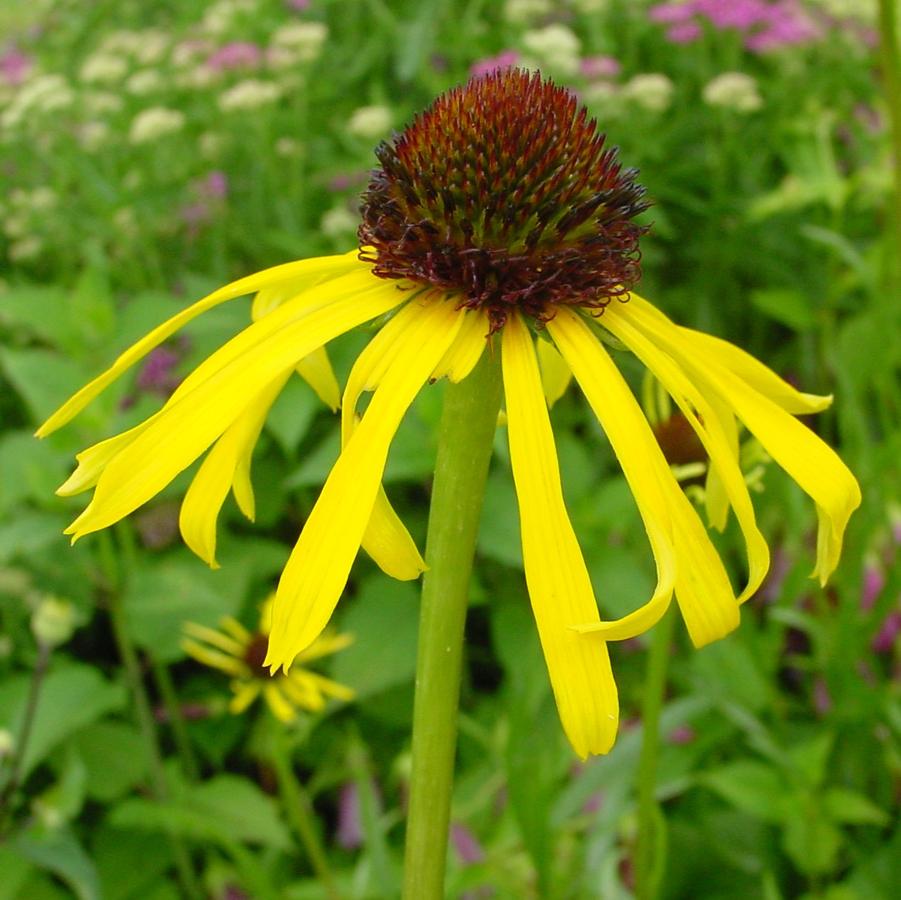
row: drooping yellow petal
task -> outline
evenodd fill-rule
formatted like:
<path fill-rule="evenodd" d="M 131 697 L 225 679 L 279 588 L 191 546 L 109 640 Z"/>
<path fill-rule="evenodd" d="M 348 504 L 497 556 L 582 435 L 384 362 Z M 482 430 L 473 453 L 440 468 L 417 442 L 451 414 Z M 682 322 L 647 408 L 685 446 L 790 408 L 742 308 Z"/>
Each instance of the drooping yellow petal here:
<path fill-rule="evenodd" d="M 677 577 L 677 563 L 668 502 L 663 482 L 662 469 L 671 482 L 673 478 L 639 405 L 600 342 L 577 314 L 562 309 L 548 325 L 548 330 L 577 381 L 609 439 L 637 504 L 653 553 L 657 570 L 658 583 L 652 598 L 633 613 L 615 622 L 604 622 L 599 630 L 608 639 L 620 639 L 645 630 L 664 614 L 671 600 Z"/>
<path fill-rule="evenodd" d="M 599 635 L 575 633 L 571 625 L 600 620 L 588 573 L 564 504 L 554 442 L 531 335 L 518 316 L 510 316 L 504 326 L 502 341 L 502 365 L 511 462 L 520 512 L 524 567 L 529 595 L 563 728 L 579 757 L 608 752 L 614 741 L 618 723 L 618 699 L 606 645 Z"/>
<path fill-rule="evenodd" d="M 327 349 L 323 346 L 299 362 L 296 368 L 298 373 L 311 387 L 317 395 L 333 412 L 337 410 L 340 404 L 340 388 L 329 359 Z"/>
<path fill-rule="evenodd" d="M 186 622 L 183 627 L 184 634 L 190 637 L 207 643 L 239 659 L 243 658 L 246 648 L 246 642 L 240 641 L 215 629 L 192 622 Z"/>
<path fill-rule="evenodd" d="M 179 528 L 185 544 L 212 568 L 219 568 L 215 556 L 217 519 L 229 490 L 233 483 L 239 462 L 250 457 L 271 406 L 284 386 L 289 373 L 283 373 L 263 389 L 215 443 L 192 480 L 181 506 L 179 520 Z"/>
<path fill-rule="evenodd" d="M 77 538 L 118 521 L 156 494 L 206 449 L 241 413 L 264 387 L 295 366 L 297 361 L 319 346 L 355 326 L 388 311 L 404 299 L 403 293 L 370 278 L 369 289 L 316 308 L 258 341 L 247 341 L 246 334 L 275 318 L 285 307 L 251 326 L 221 349 L 228 352 L 230 344 L 240 341 L 247 345 L 245 351 L 220 368 L 213 367 L 213 374 L 176 402 L 165 408 L 143 432 L 108 464 L 99 481 L 92 502 L 67 530 Z"/>
<path fill-rule="evenodd" d="M 96 484 L 108 463 L 122 450 L 136 439 L 146 429 L 152 418 L 126 431 L 97 443 L 76 455 L 78 466 L 64 483 L 55 492 L 61 496 L 72 496 L 89 489 Z"/>
<path fill-rule="evenodd" d="M 813 432 L 786 411 L 786 404 L 759 390 L 760 380 L 750 382 L 722 363 L 721 357 L 700 354 L 682 342 L 682 329 L 648 315 L 640 308 L 636 319 L 657 344 L 667 350 L 699 386 L 730 406 L 767 452 L 815 502 L 818 515 L 817 562 L 813 573 L 823 585 L 837 565 L 848 520 L 861 501 L 860 489 L 854 476 L 834 451 Z"/>
<path fill-rule="evenodd" d="M 710 459 L 712 469 L 716 471 L 729 502 L 734 510 L 746 543 L 749 569 L 748 584 L 737 600 L 742 603 L 758 589 L 769 568 L 769 548 L 758 527 L 751 499 L 737 458 L 736 437 L 725 432 L 720 417 L 704 396 L 669 355 L 660 349 L 630 321 L 628 305 L 616 304 L 606 311 L 603 325 L 634 353 L 668 391 L 700 439 Z"/>
<path fill-rule="evenodd" d="M 323 696 L 330 697 L 347 702 L 352 701 L 356 695 L 353 689 L 313 672 L 305 672 L 306 677 L 310 679 Z"/>
<path fill-rule="evenodd" d="M 273 267 L 230 283 L 183 310 L 153 330 L 121 354 L 106 371 L 79 390 L 47 419 L 36 432 L 36 436 L 45 437 L 71 420 L 120 375 L 189 322 L 206 311 L 224 302 L 262 289 L 269 285 L 285 281 L 319 277 L 326 273 L 335 276 L 361 269 L 368 272 L 368 267 L 357 259 L 355 253 L 298 261 Z"/>
<path fill-rule="evenodd" d="M 359 420 L 356 410 L 362 392 L 375 390 L 396 356 L 408 327 L 419 315 L 420 308 L 416 300 L 410 300 L 377 333 L 358 357 L 349 375 L 343 398 L 341 426 L 342 448 L 346 447 Z M 362 541 L 362 547 L 385 573 L 398 580 L 414 580 L 427 568 L 414 541 L 380 485 Z"/>
<path fill-rule="evenodd" d="M 273 610 L 273 623 L 266 665 L 287 668 L 298 654 L 313 642 L 324 628 L 342 592 L 376 500 L 391 440 L 406 410 L 429 375 L 453 341 L 462 322 L 462 314 L 454 310 L 452 303 L 434 298 L 424 305 L 417 303 L 418 315 L 409 324 L 391 365 L 380 382 L 361 421 L 337 460 L 309 517 L 281 577 Z"/>
<path fill-rule="evenodd" d="M 727 524 L 730 501 L 718 467 L 709 465 L 704 491 L 705 506 L 709 525 L 721 532 L 725 530 Z M 707 395 L 706 399 L 710 409 L 718 421 L 720 429 L 725 437 L 729 453 L 741 467 L 739 428 L 733 411 L 717 397 Z"/>
<path fill-rule="evenodd" d="M 683 347 L 726 368 L 756 390 L 788 412 L 796 415 L 817 413 L 831 406 L 832 397 L 809 394 L 800 392 L 749 353 L 724 340 L 708 334 L 675 324 L 651 303 L 635 294 L 631 294 L 628 304 L 632 312 L 649 319 L 666 329 L 676 329 Z"/>
<path fill-rule="evenodd" d="M 562 309 L 547 326 L 610 440 L 642 515 L 658 568 L 658 588 L 650 602 L 623 619 L 591 629 L 614 634 L 617 638 L 629 636 L 639 626 L 646 627 L 665 612 L 675 573 L 675 594 L 692 641 L 699 646 L 724 635 L 738 625 L 738 607 L 722 562 L 695 511 L 676 480 L 639 405 L 601 343 L 581 317 L 572 310 Z"/>
<path fill-rule="evenodd" d="M 185 653 L 203 664 L 240 678 L 247 675 L 247 669 L 243 661 L 221 651 L 207 646 L 190 638 L 184 638 L 181 642 L 181 646 Z"/>
<path fill-rule="evenodd" d="M 325 631 L 317 640 L 298 655 L 296 661 L 304 664 L 340 651 L 354 642 L 354 636 L 348 633 L 337 633 L 331 634 Z"/>
<path fill-rule="evenodd" d="M 489 329 L 489 321 L 487 315 L 480 310 L 468 311 L 455 341 L 433 372 L 431 378 L 435 381 L 447 376 L 453 383 L 458 383 L 468 376 L 476 366 L 486 346 Z"/>
<path fill-rule="evenodd" d="M 294 705 L 313 712 L 321 711 L 325 706 L 325 698 L 322 693 L 312 680 L 309 673 L 303 670 L 294 669 L 289 673 L 276 676 L 280 681 L 285 694 Z"/>
<path fill-rule="evenodd" d="M 542 384 L 548 407 L 552 408 L 564 393 L 572 379 L 572 371 L 557 349 L 550 341 L 539 339 L 536 342 L 537 353 L 541 376 Z"/>

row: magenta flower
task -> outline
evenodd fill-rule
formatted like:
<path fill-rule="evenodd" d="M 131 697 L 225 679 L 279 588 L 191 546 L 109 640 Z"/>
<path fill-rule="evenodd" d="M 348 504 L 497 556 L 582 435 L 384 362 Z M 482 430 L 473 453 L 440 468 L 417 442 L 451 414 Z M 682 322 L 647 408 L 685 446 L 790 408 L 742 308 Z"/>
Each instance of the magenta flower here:
<path fill-rule="evenodd" d="M 462 863 L 468 865 L 482 862 L 485 857 L 484 851 L 475 835 L 464 825 L 454 822 L 451 827 L 451 840 L 455 850 Z"/>
<path fill-rule="evenodd" d="M 587 57 L 581 60 L 580 65 L 580 71 L 581 75 L 587 78 L 614 78 L 620 74 L 622 68 L 620 62 L 612 56 L 601 55 L 597 56 Z"/>
<path fill-rule="evenodd" d="M 509 68 L 515 65 L 519 59 L 519 54 L 513 50 L 505 50 L 500 52 L 497 56 L 489 57 L 474 63 L 470 68 L 470 74 L 474 77 L 481 77 L 497 70 Z"/>
<path fill-rule="evenodd" d="M 896 609 L 888 614 L 884 620 L 879 631 L 873 639 L 871 644 L 872 650 L 876 653 L 890 653 L 901 630 L 901 610 Z"/>
<path fill-rule="evenodd" d="M 206 60 L 206 65 L 216 71 L 223 71 L 244 68 L 254 68 L 260 65 L 263 58 L 263 51 L 256 45 L 250 42 L 236 41 L 225 45 L 214 51 Z"/>
<path fill-rule="evenodd" d="M 219 170 L 213 170 L 203 179 L 197 184 L 198 193 L 202 196 L 212 199 L 224 199 L 228 193 L 228 180 L 226 174 Z"/>
<path fill-rule="evenodd" d="M 173 392 L 182 379 L 173 371 L 180 360 L 180 354 L 165 347 L 158 347 L 149 354 L 136 380 L 136 387 L 139 392 L 156 393 L 167 396 Z"/>
<path fill-rule="evenodd" d="M 13 47 L 0 55 L 0 77 L 8 84 L 14 87 L 23 81 L 31 69 L 33 64 L 32 58 Z"/>
<path fill-rule="evenodd" d="M 685 44 L 690 43 L 698 39 L 702 33 L 702 28 L 697 22 L 689 21 L 674 24 L 667 30 L 666 35 L 668 41 L 675 44 Z"/>
<path fill-rule="evenodd" d="M 864 571 L 860 604 L 863 611 L 868 612 L 872 610 L 885 585 L 886 580 L 884 570 L 876 559 L 868 559 Z"/>

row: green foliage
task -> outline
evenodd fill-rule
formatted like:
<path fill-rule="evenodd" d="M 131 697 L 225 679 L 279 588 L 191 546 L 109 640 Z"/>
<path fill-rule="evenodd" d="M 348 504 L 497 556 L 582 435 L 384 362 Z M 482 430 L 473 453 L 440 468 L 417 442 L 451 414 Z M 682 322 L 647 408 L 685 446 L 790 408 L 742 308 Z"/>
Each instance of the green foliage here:
<path fill-rule="evenodd" d="M 578 90 L 650 193 L 642 291 L 678 320 L 736 341 L 806 390 L 835 394 L 834 410 L 810 422 L 847 460 L 865 491 L 835 579 L 825 591 L 810 579 L 815 512 L 775 466 L 766 465 L 755 505 L 774 556 L 773 575 L 746 605 L 740 630 L 699 652 L 681 635 L 673 655 L 656 794 L 666 823 L 662 897 L 872 900 L 896 896 L 901 855 L 896 786 L 901 772 L 901 706 L 898 693 L 899 485 L 898 293 L 889 278 L 895 252 L 882 225 L 890 198 L 889 142 L 867 22 L 825 16 L 841 4 L 804 3 L 819 28 L 816 41 L 758 54 L 746 50 L 736 30 L 708 28 L 694 44 L 670 42 L 643 2 L 502 3 L 395 0 L 314 0 L 305 12 L 281 1 L 155 4 L 41 0 L 0 10 L 5 55 L 14 48 L 32 61 L 22 88 L 0 73 L 0 222 L 0 796 L 0 900 L 171 900 L 178 897 L 322 898 L 322 882 L 279 780 L 263 705 L 229 714 L 230 678 L 189 659 L 180 645 L 185 621 L 213 627 L 228 614 L 252 629 L 339 449 L 336 419 L 299 378 L 291 381 L 271 412 L 253 462 L 257 520 L 251 526 L 228 500 L 218 526 L 220 570 L 211 571 L 181 546 L 176 529 L 184 476 L 118 528 L 70 546 L 61 532 L 84 502 L 53 496 L 82 448 L 131 427 L 155 410 L 176 381 L 248 321 L 246 302 L 227 303 L 167 343 L 173 382 L 154 382 L 145 367 L 105 392 L 69 428 L 38 444 L 31 434 L 44 417 L 134 340 L 223 281 L 276 262 L 353 247 L 356 203 L 377 143 L 481 60 L 512 49 Z M 517 511 L 503 429 L 499 430 L 482 516 L 463 692 L 447 896 L 626 898 L 631 892 L 645 640 L 611 645 L 624 726 L 611 754 L 578 765 L 560 731 L 523 583 Z M 286 759 L 307 796 L 313 841 L 321 845 L 342 898 L 396 897 L 402 850 L 418 608 L 416 585 L 387 580 L 362 553 L 334 623 L 355 642 L 318 668 L 357 693 L 284 729 Z M 655 577 L 643 527 L 608 444 L 583 404 L 569 393 L 551 411 L 567 502 L 605 618 L 622 615 L 649 597 Z M 442 388 L 423 390 L 393 445 L 385 481 L 390 497 L 422 547 Z M 51 594 L 73 602 L 76 636 L 52 653 L 45 676 L 29 617 Z M 711 81 L 731 70 L 751 76 L 761 104 L 753 110 L 709 103 Z M 530 32 L 562 21 L 579 40 L 578 59 L 542 54 Z M 322 45 L 281 60 L 276 34 L 296 23 L 325 25 Z M 274 85 L 278 96 L 229 111 L 223 97 L 248 79 Z M 58 75 L 56 108 L 20 107 L 23 88 L 46 75 Z M 745 577 L 743 551 L 733 523 L 717 539 L 736 585 Z M 329 348 L 340 381 L 369 336 L 363 329 Z M 141 112 L 161 107 L 182 115 L 143 141 L 135 132 Z M 635 78 L 665 74 L 672 94 L 656 101 Z M 384 107 L 381 123 L 362 130 L 353 114 L 363 106 Z M 119 609 L 134 668 L 126 668 L 111 614 Z M 232 66 L 209 61 L 224 48 L 250 56 Z M 640 375 L 625 353 L 615 354 L 638 392 Z M 622 71 L 596 74 L 602 56 L 616 57 Z M 133 690 L 136 677 L 150 700 L 146 717 Z"/>

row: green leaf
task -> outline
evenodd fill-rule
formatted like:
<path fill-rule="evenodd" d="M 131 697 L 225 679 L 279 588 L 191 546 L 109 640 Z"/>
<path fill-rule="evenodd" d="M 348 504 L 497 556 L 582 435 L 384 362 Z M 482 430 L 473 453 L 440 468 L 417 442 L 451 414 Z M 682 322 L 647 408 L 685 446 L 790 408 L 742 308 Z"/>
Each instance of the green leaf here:
<path fill-rule="evenodd" d="M 510 471 L 496 467 L 489 475 L 486 486 L 477 544 L 479 554 L 516 569 L 523 568 L 517 501 Z"/>
<path fill-rule="evenodd" d="M 796 744 L 788 748 L 788 763 L 793 774 L 798 777 L 803 785 L 808 788 L 816 788 L 822 783 L 826 773 L 826 767 L 834 741 L 834 736 L 830 733 L 825 733 L 809 741 Z"/>
<path fill-rule="evenodd" d="M 810 810 L 804 810 L 799 803 L 793 814 L 786 819 L 783 837 L 783 846 L 787 854 L 800 871 L 808 875 L 820 875 L 832 872 L 836 865 L 842 841 L 841 832 L 826 818 Z"/>
<path fill-rule="evenodd" d="M 0 845 L 0 871 L 3 876 L 0 880 L 0 900 L 20 900 L 23 896 L 21 889 L 34 869 L 33 863 L 29 861 L 26 857 L 8 845 Z"/>
<path fill-rule="evenodd" d="M 355 642 L 335 656 L 332 665 L 332 676 L 338 681 L 353 688 L 360 700 L 412 679 L 415 671 L 419 605 L 417 587 L 412 583 L 395 581 L 381 575 L 373 575 L 362 583 L 359 594 L 341 614 L 340 629 L 355 636 Z"/>
<path fill-rule="evenodd" d="M 35 422 L 41 422 L 48 416 L 69 396 L 85 383 L 87 373 L 69 359 L 50 351 L 38 350 L 2 348 L 0 352 L 0 364 L 6 376 L 27 405 Z"/>
<path fill-rule="evenodd" d="M 172 862 L 171 844 L 167 841 L 148 841 L 145 831 L 120 830 L 103 821 L 93 832 L 91 851 L 96 863 L 104 900 L 145 900 L 152 886 L 159 883 Z"/>
<path fill-rule="evenodd" d="M 826 790 L 823 800 L 824 807 L 834 822 L 849 824 L 870 824 L 880 826 L 886 825 L 889 820 L 889 815 L 865 796 L 855 791 L 839 787 Z"/>
<path fill-rule="evenodd" d="M 141 736 L 134 727 L 121 722 L 105 721 L 93 724 L 84 729 L 75 737 L 74 744 L 84 765 L 86 776 L 85 788 L 88 795 L 99 802 L 108 803 L 117 799 L 141 782 L 147 772 L 147 752 Z"/>
<path fill-rule="evenodd" d="M 56 667 L 45 678 L 41 686 L 32 727 L 22 763 L 24 777 L 60 743 L 105 714 L 122 709 L 125 702 L 125 692 L 122 685 L 107 681 L 97 670 L 87 665 L 68 664 Z M 0 721 L 6 722 L 17 741 L 22 726 L 23 716 L 31 681 L 30 676 L 17 676 L 0 685 Z"/>
<path fill-rule="evenodd" d="M 700 776 L 700 783 L 717 793 L 738 809 L 751 815 L 769 822 L 781 822 L 791 816 L 793 803 L 785 782 L 777 770 L 762 763 L 748 760 L 740 760 Z"/>
<path fill-rule="evenodd" d="M 253 565 L 248 560 L 230 561 L 223 557 L 221 570 L 210 570 L 202 561 L 187 553 L 178 552 L 163 560 L 141 564 L 132 572 L 124 596 L 124 606 L 129 629 L 138 644 L 153 651 L 157 661 L 170 662 L 183 658 L 184 654 L 180 647 L 183 625 L 189 621 L 214 627 L 224 615 L 234 615 L 247 593 Z"/>
<path fill-rule="evenodd" d="M 67 552 L 69 541 L 62 533 L 71 519 L 66 515 L 29 511 L 14 515 L 10 520 L 0 525 L 0 566 L 16 558 L 33 556 L 46 551 L 54 545 L 61 552 Z"/>
<path fill-rule="evenodd" d="M 35 828 L 14 840 L 13 845 L 19 853 L 36 865 L 56 875 L 68 885 L 79 900 L 100 900 L 99 883 L 96 870 L 91 860 L 70 830 L 63 828 L 45 832 L 40 832 Z"/>
<path fill-rule="evenodd" d="M 774 320 L 797 331 L 802 331 L 812 328 L 815 324 L 815 316 L 808 297 L 800 291 L 788 289 L 771 288 L 752 291 L 750 297 L 752 304 L 759 310 Z"/>
<path fill-rule="evenodd" d="M 325 407 L 309 386 L 298 376 L 290 379 L 276 400 L 267 418 L 266 429 L 274 435 L 284 453 L 289 457 L 293 455 L 298 445 L 306 434 L 316 414 Z"/>
<path fill-rule="evenodd" d="M 291 844 L 274 801 L 248 780 L 234 775 L 219 775 L 204 783 L 185 789 L 181 795 L 167 802 L 156 802 L 141 798 L 125 800 L 111 811 L 109 822 L 116 827 L 155 832 L 172 831 L 183 836 L 201 841 L 212 840 L 225 845 L 235 841 L 246 843 L 261 844 L 285 851 Z"/>
<path fill-rule="evenodd" d="M 64 477 L 65 468 L 59 454 L 46 442 L 38 441 L 30 431 L 9 431 L 0 438 L 0 513 L 12 509 L 14 503 L 26 498 L 45 503 L 54 501 L 54 491 Z"/>

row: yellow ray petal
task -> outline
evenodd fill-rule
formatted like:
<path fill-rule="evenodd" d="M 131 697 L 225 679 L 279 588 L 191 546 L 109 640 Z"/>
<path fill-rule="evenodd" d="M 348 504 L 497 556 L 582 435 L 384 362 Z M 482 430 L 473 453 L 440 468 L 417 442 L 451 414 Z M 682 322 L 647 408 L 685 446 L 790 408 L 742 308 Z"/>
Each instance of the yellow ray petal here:
<path fill-rule="evenodd" d="M 623 619 L 591 629 L 624 637 L 659 618 L 666 608 L 675 575 L 675 595 L 691 638 L 698 647 L 729 632 L 738 624 L 738 607 L 722 563 L 693 507 L 679 486 L 640 407 L 610 357 L 584 320 L 572 310 L 562 309 L 548 327 L 612 444 L 642 515 L 658 568 L 658 589 L 648 603 Z"/>
<path fill-rule="evenodd" d="M 766 541 L 758 528 L 752 502 L 738 461 L 734 435 L 727 434 L 723 429 L 720 416 L 672 358 L 658 347 L 631 322 L 628 305 L 614 305 L 605 314 L 604 325 L 634 353 L 668 391 L 700 439 L 711 461 L 711 467 L 716 471 L 729 502 L 734 509 L 746 543 L 749 569 L 748 584 L 738 599 L 741 603 L 754 593 L 762 582 L 769 568 L 769 551 Z"/>
<path fill-rule="evenodd" d="M 335 276 L 363 267 L 368 272 L 368 267 L 357 259 L 355 253 L 299 261 L 273 267 L 226 285 L 167 320 L 121 354 L 106 371 L 79 390 L 47 419 L 36 432 L 37 437 L 45 437 L 71 420 L 110 384 L 129 368 L 197 316 L 221 303 L 259 290 L 280 281 L 320 276 L 327 271 Z"/>
<path fill-rule="evenodd" d="M 184 633 L 190 637 L 207 643 L 241 660 L 246 652 L 246 642 L 239 641 L 228 635 L 209 627 L 192 622 L 186 622 L 183 627 Z"/>
<path fill-rule="evenodd" d="M 572 372 L 566 362 L 553 344 L 547 340 L 539 339 L 536 342 L 537 353 L 544 393 L 549 407 L 551 409 L 564 393 L 572 379 Z"/>
<path fill-rule="evenodd" d="M 122 450 L 136 439 L 146 428 L 152 420 L 153 417 L 126 431 L 97 443 L 76 455 L 78 466 L 64 483 L 55 492 L 61 496 L 72 496 L 89 489 L 96 484 L 108 463 Z"/>
<path fill-rule="evenodd" d="M 77 538 L 118 521 L 158 492 L 195 459 L 239 416 L 256 394 L 295 365 L 298 359 L 329 340 L 355 326 L 389 310 L 405 298 L 401 292 L 370 279 L 371 289 L 337 300 L 294 321 L 249 348 L 162 412 L 148 428 L 109 463 L 99 481 L 92 502 L 67 530 Z M 280 309 L 246 330 L 260 327 L 280 313 Z"/>
<path fill-rule="evenodd" d="M 272 712 L 282 723 L 289 724 L 297 718 L 297 710 L 283 694 L 283 685 L 280 679 L 272 679 L 264 683 L 263 690 L 264 699 Z"/>
<path fill-rule="evenodd" d="M 340 404 L 340 388 L 325 347 L 321 347 L 299 362 L 296 370 L 312 388 L 320 399 L 333 411 L 337 411 Z"/>
<path fill-rule="evenodd" d="M 651 303 L 635 294 L 631 294 L 629 304 L 635 314 L 648 318 L 665 328 L 678 329 L 679 339 L 687 350 L 690 346 L 699 356 L 718 363 L 746 382 L 757 391 L 792 414 L 813 414 L 828 408 L 832 401 L 832 397 L 801 393 L 752 355 L 727 341 L 699 331 L 676 325 Z"/>
<path fill-rule="evenodd" d="M 214 649 L 190 638 L 184 638 L 180 643 L 182 649 L 190 656 L 203 664 L 237 677 L 247 676 L 247 669 L 243 661 L 219 650 Z"/>
<path fill-rule="evenodd" d="M 576 753 L 583 759 L 590 754 L 607 752 L 614 742 L 618 722 L 618 698 L 605 642 L 597 635 L 576 633 L 570 626 L 600 619 L 588 574 L 564 504 L 554 443 L 531 335 L 518 316 L 511 316 L 504 327 L 502 341 L 502 363 L 511 461 L 520 512 L 524 566 L 529 595 L 563 728 Z"/>
<path fill-rule="evenodd" d="M 292 670 L 289 674 L 276 676 L 280 681 L 285 694 L 294 705 L 315 712 L 322 710 L 325 706 L 325 699 L 322 693 L 312 680 L 309 673 L 305 671 Z"/>
<path fill-rule="evenodd" d="M 312 661 L 338 652 L 353 643 L 354 639 L 353 635 L 345 633 L 330 634 L 326 631 L 312 644 L 298 655 L 296 661 L 305 664 Z"/>
<path fill-rule="evenodd" d="M 288 667 L 298 653 L 311 644 L 324 628 L 344 587 L 375 502 L 391 441 L 408 406 L 454 339 L 463 317 L 446 301 L 434 300 L 422 306 L 417 303 L 418 315 L 409 324 L 392 363 L 375 392 L 365 414 L 333 468 L 310 515 L 282 575 L 273 610 L 273 623 L 266 665 Z"/>
<path fill-rule="evenodd" d="M 719 467 L 709 465 L 704 492 L 705 506 L 709 525 L 722 533 L 727 525 L 730 504 L 728 495 L 719 472 Z M 740 466 L 739 429 L 734 412 L 716 396 L 706 396 L 706 400 L 726 439 L 729 453 Z"/>
<path fill-rule="evenodd" d="M 468 376 L 478 362 L 486 346 L 489 323 L 487 315 L 478 310 L 467 312 L 457 338 L 431 375 L 432 380 L 438 380 L 447 376 L 451 382 L 458 383 Z"/>
<path fill-rule="evenodd" d="M 605 622 L 599 630 L 608 639 L 620 639 L 645 630 L 666 611 L 672 596 L 678 571 L 663 472 L 669 480 L 673 478 L 641 409 L 601 343 L 578 314 L 563 310 L 548 325 L 548 330 L 596 415 L 614 450 L 638 507 L 655 559 L 658 581 L 654 594 L 647 603 L 628 616 L 615 622 Z"/>
<path fill-rule="evenodd" d="M 313 672 L 306 672 L 306 676 L 311 679 L 313 683 L 324 697 L 330 697 L 347 702 L 352 701 L 356 695 L 353 689 Z"/>
<path fill-rule="evenodd" d="M 681 330 L 644 315 L 640 324 L 657 343 L 668 351 L 703 389 L 718 397 L 732 408 L 737 416 L 759 441 L 767 452 L 815 502 L 818 515 L 817 562 L 813 573 L 823 585 L 837 565 L 848 520 L 861 501 L 860 489 L 853 475 L 834 451 L 815 434 L 786 411 L 784 404 L 758 390 L 759 381 L 749 382 L 721 363 L 720 358 L 699 354 L 682 342 Z"/>
<path fill-rule="evenodd" d="M 179 528 L 185 544 L 212 568 L 219 568 L 215 556 L 217 519 L 232 483 L 240 460 L 250 458 L 271 405 L 283 388 L 289 373 L 283 373 L 261 391 L 215 443 L 194 477 L 182 503 L 179 518 Z"/>
<path fill-rule="evenodd" d="M 411 300 L 381 328 L 358 357 L 348 377 L 342 404 L 342 447 L 347 445 L 359 419 L 356 410 L 360 395 L 365 391 L 375 390 L 401 347 L 406 329 L 415 321 L 420 312 L 419 301 Z M 385 573 L 398 580 L 414 580 L 427 568 L 414 541 L 380 485 L 362 541 L 362 547 Z"/>
<path fill-rule="evenodd" d="M 263 686 L 263 681 L 259 679 L 255 679 L 244 682 L 236 682 L 232 684 L 232 688 L 234 695 L 229 705 L 229 711 L 234 714 L 239 715 L 245 711 L 254 701 L 259 695 Z"/>

